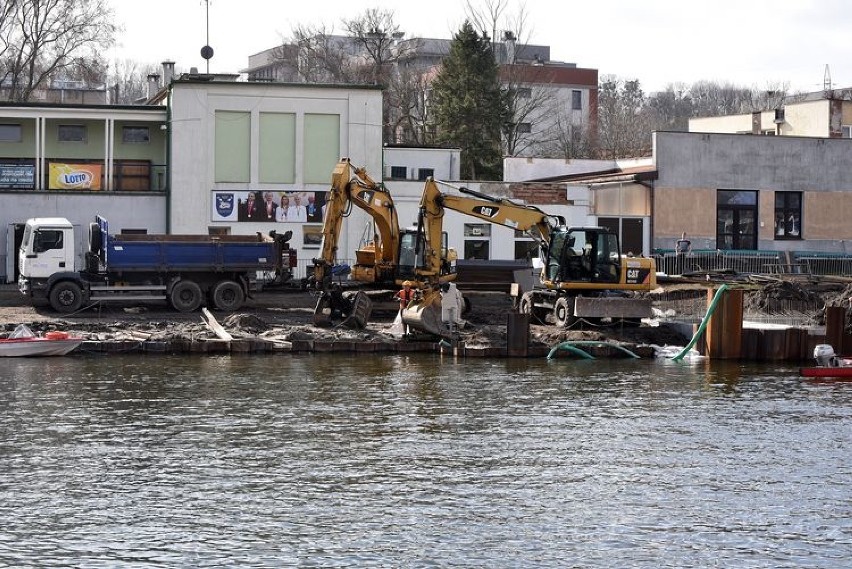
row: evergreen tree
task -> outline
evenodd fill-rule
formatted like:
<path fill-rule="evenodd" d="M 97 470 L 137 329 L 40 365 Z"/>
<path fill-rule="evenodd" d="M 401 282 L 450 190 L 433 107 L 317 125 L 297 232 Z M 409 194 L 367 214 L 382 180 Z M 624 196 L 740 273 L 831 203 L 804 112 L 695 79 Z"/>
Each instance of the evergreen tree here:
<path fill-rule="evenodd" d="M 469 22 L 465 22 L 461 30 L 455 35 L 448 54 L 433 84 L 432 99 L 437 141 L 442 144 L 456 146 L 461 149 L 461 175 L 463 179 L 478 180 L 502 180 L 501 127 L 507 119 L 507 105 L 498 78 L 498 69 L 487 34 L 479 35 Z"/>

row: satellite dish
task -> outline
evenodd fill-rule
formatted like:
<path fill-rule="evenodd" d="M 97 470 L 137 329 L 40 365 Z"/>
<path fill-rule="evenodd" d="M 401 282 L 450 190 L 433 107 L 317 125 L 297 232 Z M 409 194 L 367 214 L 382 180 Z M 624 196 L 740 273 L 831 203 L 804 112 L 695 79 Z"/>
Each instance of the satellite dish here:
<path fill-rule="evenodd" d="M 202 57 L 206 60 L 208 60 L 212 58 L 214 53 L 213 48 L 208 45 L 204 45 L 206 46 L 202 47 L 200 53 Z"/>

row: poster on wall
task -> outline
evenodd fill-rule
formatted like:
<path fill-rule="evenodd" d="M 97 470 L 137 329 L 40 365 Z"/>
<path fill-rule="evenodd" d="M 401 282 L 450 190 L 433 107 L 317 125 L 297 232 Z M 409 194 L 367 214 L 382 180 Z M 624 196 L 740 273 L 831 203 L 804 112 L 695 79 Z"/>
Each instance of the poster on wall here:
<path fill-rule="evenodd" d="M 303 227 L 303 246 L 306 248 L 318 248 L 322 245 L 323 231 L 323 225 L 307 225 Z"/>
<path fill-rule="evenodd" d="M 0 164 L 0 188 L 9 189 L 33 189 L 35 177 L 35 165 L 11 164 Z"/>
<path fill-rule="evenodd" d="M 101 190 L 102 164 L 79 164 L 51 162 L 49 165 L 49 182 L 48 189 L 53 190 Z"/>
<path fill-rule="evenodd" d="M 326 191 L 286 191 L 259 190 L 255 191 L 214 191 L 212 221 L 264 222 L 281 223 L 322 223 Z"/>

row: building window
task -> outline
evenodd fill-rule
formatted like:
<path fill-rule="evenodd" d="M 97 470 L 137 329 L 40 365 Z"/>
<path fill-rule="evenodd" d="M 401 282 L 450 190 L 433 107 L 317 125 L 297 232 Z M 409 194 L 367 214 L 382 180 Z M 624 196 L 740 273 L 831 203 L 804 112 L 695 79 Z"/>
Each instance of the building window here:
<path fill-rule="evenodd" d="M 464 259 L 488 260 L 490 257 L 490 246 L 491 226 L 488 224 L 464 224 Z"/>
<path fill-rule="evenodd" d="M 757 191 L 749 190 L 718 190 L 717 195 L 717 249 L 724 250 L 757 250 Z"/>
<path fill-rule="evenodd" d="M 86 125 L 58 125 L 58 142 L 81 142 L 85 143 L 87 140 L 87 129 Z"/>
<path fill-rule="evenodd" d="M 426 181 L 430 177 L 434 177 L 434 169 L 430 168 L 419 168 L 418 171 L 418 181 Z"/>
<path fill-rule="evenodd" d="M 530 240 L 516 240 L 514 244 L 514 260 L 520 260 L 531 261 L 539 257 L 539 250 L 537 242 Z"/>
<path fill-rule="evenodd" d="M 391 179 L 397 179 L 402 180 L 407 179 L 407 167 L 403 166 L 391 166 L 390 175 Z"/>
<path fill-rule="evenodd" d="M 150 131 L 148 126 L 124 126 L 122 129 L 122 142 L 128 144 L 146 144 L 150 142 Z"/>
<path fill-rule="evenodd" d="M 582 110 L 582 91 L 578 90 L 572 90 L 572 110 Z"/>
<path fill-rule="evenodd" d="M 852 125 L 842 125 L 841 130 L 841 137 L 844 138 L 852 138 Z"/>
<path fill-rule="evenodd" d="M 517 133 L 522 134 L 531 132 L 531 123 L 527 122 L 522 122 L 517 124 Z"/>
<path fill-rule="evenodd" d="M 775 215 L 774 236 L 776 240 L 789 239 L 801 239 L 801 220 L 802 198 L 801 192 L 775 192 Z"/>
<path fill-rule="evenodd" d="M 522 87 L 517 89 L 517 97 L 527 99 L 531 98 L 531 88 L 528 88 Z"/>
<path fill-rule="evenodd" d="M 20 124 L 0 124 L 0 142 L 22 142 L 22 128 Z"/>

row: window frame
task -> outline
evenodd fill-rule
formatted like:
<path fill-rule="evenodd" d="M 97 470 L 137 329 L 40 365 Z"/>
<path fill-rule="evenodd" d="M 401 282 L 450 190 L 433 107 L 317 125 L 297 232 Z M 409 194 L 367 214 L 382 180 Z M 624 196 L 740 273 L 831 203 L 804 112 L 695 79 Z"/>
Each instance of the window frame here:
<path fill-rule="evenodd" d="M 82 144 L 87 144 L 88 140 L 88 126 L 85 124 L 59 124 L 57 127 L 57 140 L 59 143 Z M 68 129 L 80 129 L 81 134 L 81 138 L 63 138 L 63 133 L 74 132 Z"/>
<path fill-rule="evenodd" d="M 122 125 L 122 144 L 150 144 L 151 140 L 151 132 L 149 126 L 141 125 Z M 137 131 L 141 132 L 144 131 L 144 140 L 134 140 L 133 137 L 128 138 L 128 132 Z"/>
<path fill-rule="evenodd" d="M 403 180 L 407 179 L 408 173 L 408 168 L 405 166 L 390 166 L 390 178 L 392 179 Z M 402 175 L 400 176 L 400 172 Z"/>
<path fill-rule="evenodd" d="M 426 181 L 430 177 L 434 177 L 434 168 L 418 168 L 418 181 Z"/>
<path fill-rule="evenodd" d="M 4 142 L 7 143 L 18 143 L 23 141 L 23 131 L 22 124 L 18 123 L 0 123 L 0 143 Z M 9 129 L 9 132 L 13 132 L 15 128 L 17 131 L 17 138 L 1 136 L 5 129 Z"/>
<path fill-rule="evenodd" d="M 574 89 L 572 91 L 571 105 L 571 109 L 575 111 L 580 111 L 583 109 L 582 104 L 582 90 Z"/>
<path fill-rule="evenodd" d="M 774 213 L 773 240 L 802 240 L 802 217 L 803 193 L 799 191 L 776 191 L 774 197 Z"/>

